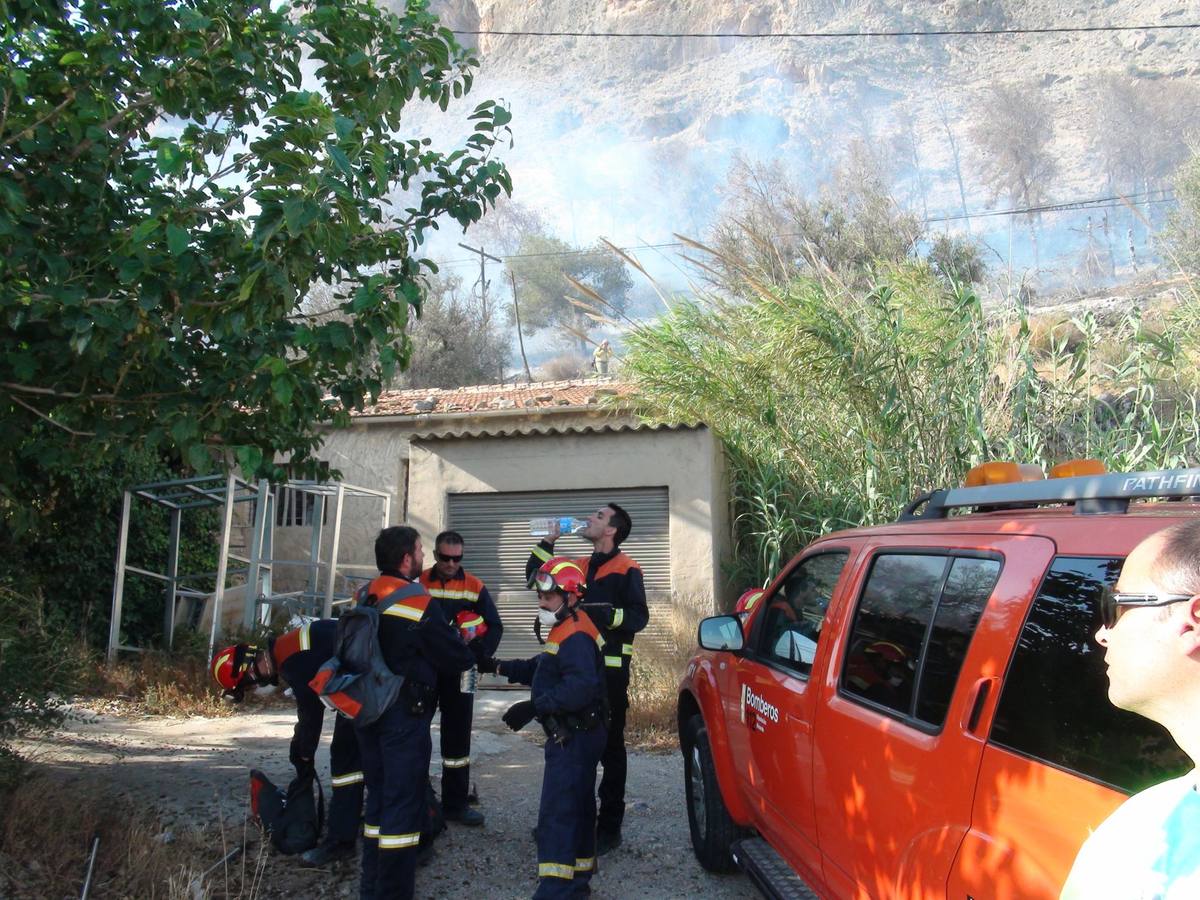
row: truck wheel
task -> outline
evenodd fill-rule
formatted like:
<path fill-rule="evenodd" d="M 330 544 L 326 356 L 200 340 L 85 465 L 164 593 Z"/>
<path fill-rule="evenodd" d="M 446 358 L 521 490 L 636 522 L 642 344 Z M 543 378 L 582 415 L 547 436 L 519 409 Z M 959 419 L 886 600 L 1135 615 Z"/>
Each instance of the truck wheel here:
<path fill-rule="evenodd" d="M 691 838 L 695 855 L 704 869 L 716 872 L 731 872 L 737 868 L 730 852 L 731 844 L 742 835 L 742 831 L 732 820 L 722 799 L 714 767 L 706 728 L 701 715 L 695 715 L 685 725 L 685 789 Z"/>

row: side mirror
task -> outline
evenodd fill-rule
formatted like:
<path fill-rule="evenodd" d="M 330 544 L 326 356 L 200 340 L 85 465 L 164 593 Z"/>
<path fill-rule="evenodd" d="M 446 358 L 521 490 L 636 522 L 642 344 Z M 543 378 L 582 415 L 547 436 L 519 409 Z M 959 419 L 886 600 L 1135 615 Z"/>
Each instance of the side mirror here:
<path fill-rule="evenodd" d="M 722 651 L 735 651 L 743 649 L 743 634 L 740 620 L 734 615 L 721 615 L 705 618 L 698 624 L 697 641 L 700 647 L 707 650 Z"/>

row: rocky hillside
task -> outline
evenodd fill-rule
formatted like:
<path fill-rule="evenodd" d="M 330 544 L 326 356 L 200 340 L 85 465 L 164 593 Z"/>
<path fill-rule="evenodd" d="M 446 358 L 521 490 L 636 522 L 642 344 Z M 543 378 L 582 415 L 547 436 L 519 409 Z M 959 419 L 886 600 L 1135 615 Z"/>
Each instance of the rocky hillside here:
<path fill-rule="evenodd" d="M 1200 29 L 959 37 L 789 38 L 608 38 L 483 35 L 474 40 L 483 64 L 475 95 L 505 98 L 513 107 L 516 147 L 507 155 L 515 176 L 517 198 L 543 211 L 564 237 L 582 243 L 602 234 L 626 244 L 667 240 L 672 232 L 703 234 L 720 205 L 722 185 L 734 158 L 777 159 L 815 191 L 852 142 L 872 148 L 889 169 L 898 201 L 931 217 L 962 213 L 952 139 L 959 152 L 966 206 L 972 213 L 1011 205 L 988 188 L 972 131 L 995 85 L 1017 86 L 1045 100 L 1054 117 L 1050 151 L 1058 166 L 1046 195 L 1057 202 L 1168 186 L 1160 165 L 1144 180 L 1117 172 L 1102 144 L 1116 116 L 1134 134 L 1160 130 L 1151 153 L 1182 157 L 1200 86 Z M 462 30 L 668 32 L 914 31 L 1087 25 L 1168 25 L 1200 20 L 1193 10 L 1170 0 L 1112 0 L 1087 5 L 1025 0 L 886 3 L 878 0 L 738 2 L 712 0 L 439 0 L 433 5 L 450 27 Z M 1153 253 L 1147 226 L 1119 208 L 1043 216 L 1042 264 L 1069 273 L 1087 239 L 1089 215 L 1111 249 L 1114 274 Z M 1005 264 L 1030 265 L 1029 235 L 1020 223 L 1010 232 L 1010 217 L 991 217 L 970 223 Z M 1170 204 L 1149 205 L 1142 212 L 1156 222 Z"/>

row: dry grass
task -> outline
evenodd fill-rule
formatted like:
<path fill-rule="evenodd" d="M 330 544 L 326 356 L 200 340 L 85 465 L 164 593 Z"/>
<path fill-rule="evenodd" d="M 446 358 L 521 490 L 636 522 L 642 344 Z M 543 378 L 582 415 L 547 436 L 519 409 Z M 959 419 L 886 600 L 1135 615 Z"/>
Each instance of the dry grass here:
<path fill-rule="evenodd" d="M 171 654 L 154 652 L 142 654 L 132 659 L 119 661 L 114 665 L 96 665 L 83 687 L 85 698 L 97 698 L 117 702 L 124 710 L 153 715 L 180 716 L 196 715 L 209 716 L 231 715 L 232 707 L 221 699 L 219 691 L 213 682 L 203 655 L 189 650 Z"/>
<path fill-rule="evenodd" d="M 259 893 L 267 857 L 260 831 L 243 823 L 175 834 L 168 840 L 161 824 L 130 802 L 85 779 L 38 773 L 34 768 L 0 795 L 0 896 L 25 899 L 80 895 L 94 838 L 99 838 L 89 898 L 146 898 L 150 900 L 198 900 L 202 898 L 254 898 Z M 243 850 L 225 865 L 219 862 L 236 845 Z"/>
<path fill-rule="evenodd" d="M 626 734 L 628 743 L 641 749 L 672 751 L 677 748 L 676 708 L 679 684 L 689 660 L 695 651 L 695 626 L 702 615 L 686 602 L 671 602 L 665 646 L 653 644 L 644 637 L 636 646 L 629 691 L 630 700 Z"/>

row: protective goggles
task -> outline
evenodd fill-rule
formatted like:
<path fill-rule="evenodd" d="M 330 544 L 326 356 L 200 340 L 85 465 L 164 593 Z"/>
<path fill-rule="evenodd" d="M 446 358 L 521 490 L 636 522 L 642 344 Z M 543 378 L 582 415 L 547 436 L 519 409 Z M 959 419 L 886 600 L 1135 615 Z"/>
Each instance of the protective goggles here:
<path fill-rule="evenodd" d="M 1192 594 L 1164 593 L 1135 593 L 1115 591 L 1111 588 L 1105 588 L 1100 595 L 1101 622 L 1105 628 L 1113 628 L 1123 612 L 1123 607 L 1139 606 L 1144 607 L 1159 607 L 1189 600 L 1197 595 Z"/>
<path fill-rule="evenodd" d="M 551 573 L 543 571 L 538 571 L 534 578 L 534 586 L 538 592 L 552 592 L 560 589 L 554 577 Z"/>

